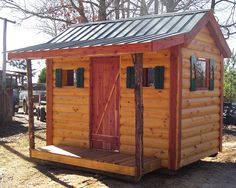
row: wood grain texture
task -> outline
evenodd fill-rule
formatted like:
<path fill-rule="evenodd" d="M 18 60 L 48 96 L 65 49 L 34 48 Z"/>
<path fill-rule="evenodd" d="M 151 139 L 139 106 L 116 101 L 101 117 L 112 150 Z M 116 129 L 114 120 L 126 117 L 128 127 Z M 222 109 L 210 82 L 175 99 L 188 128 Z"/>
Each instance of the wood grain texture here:
<path fill-rule="evenodd" d="M 29 143 L 30 149 L 34 149 L 35 148 L 35 144 L 34 127 L 34 120 L 33 103 L 33 93 L 32 76 L 32 63 L 30 59 L 28 59 L 26 60 L 27 68 L 27 75 L 28 91 L 28 100 L 29 116 L 29 125 L 28 129 L 29 133 Z M 31 153 L 30 154 L 31 156 Z"/>
<path fill-rule="evenodd" d="M 178 57 L 178 86 L 177 93 L 178 91 L 177 100 L 177 161 L 176 168 L 178 169 L 180 167 L 181 159 L 181 146 L 182 138 L 181 140 L 182 134 L 182 112 L 183 100 L 182 95 L 183 87 L 184 87 L 182 82 L 183 78 L 183 55 L 181 50 L 181 46 L 179 46 Z"/>
<path fill-rule="evenodd" d="M 59 49 L 42 51 L 26 52 L 22 52 L 10 53 L 8 56 L 9 59 L 14 59 L 21 58 L 19 59 L 26 58 L 36 59 L 53 58 L 58 58 L 58 59 L 62 58 L 88 56 L 95 56 L 102 55 L 109 56 L 122 54 L 126 54 L 127 52 L 132 53 L 139 53 L 152 51 L 152 42 L 147 42 L 145 43 L 138 43 L 134 44 L 118 45 L 100 46 L 96 46 L 81 48 L 75 48 Z"/>
<path fill-rule="evenodd" d="M 168 155 L 164 159 L 161 151 L 166 154 L 168 154 L 169 124 L 169 87 L 166 87 L 162 90 L 157 90 L 152 87 L 143 87 L 144 123 L 144 156 L 155 156 L 160 158 L 162 166 L 168 167 Z M 125 87 L 126 79 L 126 68 L 129 66 L 133 66 L 131 55 L 122 55 L 120 59 L 121 63 L 121 90 L 120 113 L 120 124 L 121 142 L 120 151 L 123 153 L 135 154 L 134 145 L 135 126 L 134 95 L 134 89 L 128 89 Z M 143 58 L 144 58 L 143 67 L 149 68 L 153 68 L 156 66 L 165 66 L 165 86 L 167 86 L 170 82 L 170 49 L 166 49 L 151 53 L 144 53 Z M 164 143 L 165 150 L 162 145 L 157 143 Z"/>
<path fill-rule="evenodd" d="M 221 69 L 221 77 L 220 92 L 220 114 L 223 114 L 224 110 L 224 105 L 223 107 L 224 103 L 224 59 L 222 54 L 221 56 L 221 62 L 220 60 L 221 67 L 220 65 Z M 223 129 L 223 115 L 221 115 L 220 118 L 220 127 L 219 132 L 220 130 L 219 141 L 219 151 L 222 152 L 222 145 Z"/>
<path fill-rule="evenodd" d="M 92 58 L 92 81 L 91 90 L 92 100 L 90 106 L 92 104 L 90 113 L 92 113 L 90 116 L 92 115 L 90 129 L 91 127 L 91 147 L 98 149 L 103 149 L 115 151 L 119 151 L 119 124 L 120 98 L 120 62 L 118 56 L 114 56 L 112 57 L 100 57 Z"/>
<path fill-rule="evenodd" d="M 143 114 L 143 89 L 142 85 L 143 81 L 143 55 L 144 54 L 140 53 L 138 54 L 134 54 L 134 59 L 133 61 L 134 65 L 135 79 L 134 83 L 135 113 L 135 156 L 136 172 L 136 176 L 135 176 L 137 180 L 140 180 L 143 174 L 144 162 L 144 155 L 143 151 L 144 147 L 143 142 L 143 129 L 144 125 Z"/>
<path fill-rule="evenodd" d="M 53 145 L 49 146 L 43 147 L 32 150 L 32 157 L 44 160 L 52 161 L 61 163 L 66 164 L 92 169 L 105 172 L 109 174 L 109 173 L 113 173 L 131 176 L 135 176 L 136 174 L 135 159 L 133 155 L 117 153 L 105 151 L 97 150 L 85 149 L 76 147 L 66 146 L 54 146 Z M 143 173 L 148 173 L 155 170 L 159 169 L 161 165 L 160 160 L 154 157 L 144 157 L 144 169 Z"/>
<path fill-rule="evenodd" d="M 89 135 L 87 138 L 87 134 L 89 131 L 89 95 L 90 91 L 89 87 L 79 88 L 71 86 L 60 88 L 53 87 L 53 136 L 54 134 L 53 142 L 57 144 L 63 144 L 77 146 L 85 148 L 89 148 Z M 157 90 L 150 87 L 144 87 L 143 90 L 144 118 L 144 156 L 155 156 L 161 158 L 161 164 L 166 167 L 168 166 L 169 122 L 169 87 L 166 87 L 162 90 Z M 134 90 L 121 87 L 120 110 L 120 123 L 121 141 L 120 152 L 134 154 L 134 139 L 135 131 L 134 126 L 135 122 L 134 99 Z M 168 86 L 170 79 L 170 53 L 169 49 L 151 53 L 145 53 L 143 66 L 148 68 L 157 66 L 165 66 L 165 86 Z M 75 69 L 79 67 L 85 67 L 85 85 L 89 86 L 90 74 L 89 58 L 58 58 L 53 60 L 53 70 L 60 68 L 65 65 L 64 69 Z M 126 82 L 126 66 L 133 66 L 131 55 L 122 55 L 120 59 L 121 84 Z M 76 131 L 71 135 L 71 139 L 69 136 L 71 131 Z M 60 133 L 60 131 L 64 131 L 66 133 Z M 133 147 L 132 151 L 129 147 Z"/>
<path fill-rule="evenodd" d="M 170 60 L 171 64 L 170 69 L 170 98 L 169 102 L 170 110 L 170 119 L 169 138 L 169 169 L 174 170 L 178 169 L 177 168 L 177 158 L 178 154 L 179 140 L 178 138 L 179 132 L 177 129 L 178 125 L 177 116 L 178 111 L 177 108 L 177 103 L 178 101 L 177 96 L 179 84 L 178 83 L 178 73 L 179 75 L 178 67 L 178 63 L 179 63 L 178 59 L 180 51 L 181 50 L 177 47 L 171 49 L 171 55 Z"/>
<path fill-rule="evenodd" d="M 216 154 L 219 150 L 219 148 L 217 147 L 213 148 L 208 148 L 208 150 L 202 152 L 197 154 L 181 160 L 181 164 L 179 165 L 184 166 L 185 166 L 192 163 L 200 160 L 201 159 L 206 157 L 207 156 L 211 156 L 209 155 Z"/>
<path fill-rule="evenodd" d="M 53 108 L 52 110 L 53 104 L 53 80 L 52 82 L 53 76 L 53 60 L 51 59 L 47 59 L 46 64 L 46 85 L 47 83 L 46 92 L 47 109 L 46 120 L 46 139 L 47 145 L 52 145 L 53 143 Z"/>
<path fill-rule="evenodd" d="M 187 46 L 182 48 L 183 60 L 183 78 L 182 82 L 183 84 L 182 95 L 183 99 L 182 108 L 182 118 L 181 161 L 181 166 L 186 165 L 190 163 L 201 159 L 201 157 L 206 157 L 216 153 L 220 150 L 220 141 L 222 136 L 220 133 L 221 112 L 222 78 L 222 70 L 220 50 L 217 45 L 215 40 L 211 37 L 211 32 L 209 32 L 208 27 L 204 27 Z M 191 55 L 195 55 L 199 57 L 210 59 L 211 58 L 216 61 L 215 70 L 215 87 L 213 91 L 205 90 L 200 90 L 192 92 L 189 91 L 189 76 L 190 78 L 189 69 L 189 59 Z M 217 152 L 216 148 L 218 145 L 218 150 Z M 216 146 L 216 142 L 219 144 Z"/>
<path fill-rule="evenodd" d="M 64 70 L 75 70 L 82 67 L 85 69 L 85 76 L 84 80 L 85 88 L 76 88 L 76 86 L 64 86 L 61 88 L 55 88 L 52 83 L 52 108 L 51 106 L 52 114 L 52 125 L 53 123 L 52 132 L 53 137 L 52 140 L 53 144 L 63 144 L 68 145 L 79 146 L 85 148 L 89 147 L 89 90 L 89 65 L 90 59 L 86 57 L 80 57 L 78 58 L 57 58 L 53 59 L 53 63 L 51 69 L 51 82 L 54 83 L 55 81 L 55 69 L 60 68 Z"/>

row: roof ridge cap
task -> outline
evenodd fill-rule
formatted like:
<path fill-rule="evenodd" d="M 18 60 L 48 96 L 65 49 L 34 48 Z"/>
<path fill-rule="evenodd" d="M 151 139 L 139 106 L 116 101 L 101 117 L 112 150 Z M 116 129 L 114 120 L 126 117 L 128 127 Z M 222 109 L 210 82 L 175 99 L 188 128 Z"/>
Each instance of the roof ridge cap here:
<path fill-rule="evenodd" d="M 193 10 L 182 12 L 173 12 L 161 14 L 152 14 L 143 16 L 139 16 L 135 17 L 122 19 L 114 20 L 99 21 L 93 22 L 84 23 L 72 24 L 69 28 L 77 27 L 82 26 L 97 24 L 106 23 L 111 23 L 123 21 L 137 20 L 142 19 L 155 18 L 160 17 L 164 17 L 180 15 L 194 14 L 195 13 L 208 12 L 212 10 L 210 9 L 202 9 L 200 10 Z"/>

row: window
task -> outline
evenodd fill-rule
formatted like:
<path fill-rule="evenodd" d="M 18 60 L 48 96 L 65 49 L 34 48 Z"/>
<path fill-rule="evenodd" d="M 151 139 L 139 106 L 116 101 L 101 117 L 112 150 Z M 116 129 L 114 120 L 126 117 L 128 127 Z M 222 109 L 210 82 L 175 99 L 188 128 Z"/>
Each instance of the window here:
<path fill-rule="evenodd" d="M 152 68 L 143 68 L 143 87 L 149 87 L 154 85 L 154 69 Z"/>
<path fill-rule="evenodd" d="M 207 89 L 208 87 L 208 64 L 207 60 L 202 58 L 198 58 L 195 64 L 195 68 L 196 76 L 195 74 L 196 80 L 196 88 L 199 89 Z"/>
<path fill-rule="evenodd" d="M 74 73 L 75 75 L 74 70 L 63 70 L 62 73 L 62 85 L 65 86 L 74 86 L 74 78 L 75 76 L 74 77 Z"/>
<path fill-rule="evenodd" d="M 55 86 L 60 88 L 64 86 L 76 86 L 78 88 L 83 88 L 84 86 L 84 69 L 83 67 L 75 70 L 70 70 L 56 69 L 55 72 L 55 78 L 56 78 L 55 82 Z"/>
<path fill-rule="evenodd" d="M 196 56 L 192 55 L 190 59 L 190 91 L 194 91 L 203 89 L 206 90 L 214 90 L 214 75 L 215 65 L 215 61 L 214 59 L 198 58 Z"/>
<path fill-rule="evenodd" d="M 156 89 L 164 89 L 164 77 L 165 67 L 163 66 L 157 66 L 153 68 L 143 68 L 143 87 L 153 87 Z M 135 77 L 134 68 L 135 67 L 127 67 L 126 76 L 126 87 L 129 88 L 134 88 Z"/>

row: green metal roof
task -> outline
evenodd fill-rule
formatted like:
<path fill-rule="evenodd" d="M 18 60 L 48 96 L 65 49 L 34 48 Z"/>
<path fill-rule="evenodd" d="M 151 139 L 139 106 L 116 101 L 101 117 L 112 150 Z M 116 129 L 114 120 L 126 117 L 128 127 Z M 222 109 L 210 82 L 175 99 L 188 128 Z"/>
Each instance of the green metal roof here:
<path fill-rule="evenodd" d="M 193 28 L 209 10 L 203 10 L 199 11 L 193 11 L 189 12 L 173 13 L 158 15 L 153 15 L 142 17 L 135 17 L 137 18 L 109 21 L 97 22 L 82 24 L 73 25 L 59 35 L 54 38 L 48 42 L 43 44 L 33 46 L 12 51 L 13 52 L 23 52 L 48 50 L 55 49 L 78 48 L 82 47 L 101 46 L 113 45 L 114 44 L 118 45 L 136 43 L 141 43 L 148 42 L 162 38 L 165 38 L 176 35 L 190 32 Z"/>

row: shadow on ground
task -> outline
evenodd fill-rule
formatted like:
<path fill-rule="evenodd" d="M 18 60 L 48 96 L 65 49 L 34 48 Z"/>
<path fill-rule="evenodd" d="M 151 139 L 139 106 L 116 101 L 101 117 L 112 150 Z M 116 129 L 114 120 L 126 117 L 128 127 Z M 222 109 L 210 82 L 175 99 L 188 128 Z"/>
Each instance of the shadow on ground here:
<path fill-rule="evenodd" d="M 17 135 L 22 133 L 23 134 L 27 132 L 28 130 L 28 129 L 22 122 L 18 121 L 11 121 L 13 122 L 2 124 L 4 125 L 0 125 L 0 130 L 1 128 L 0 134 L 0 138 L 1 138 Z"/>
<path fill-rule="evenodd" d="M 236 125 L 224 125 L 224 127 L 223 131 L 224 135 L 227 135 L 236 136 Z"/>
<path fill-rule="evenodd" d="M 28 126 L 26 117 L 18 116 L 20 117 L 15 116 L 18 121 L 14 121 L 8 125 L 0 126 L 0 147 L 2 147 L 16 156 L 30 164 L 25 166 L 28 168 L 35 168 L 39 174 L 46 176 L 49 179 L 58 184 L 65 187 L 71 187 L 76 186 L 85 187 L 91 185 L 102 185 L 110 187 L 139 187 L 146 187 L 150 188 L 155 187 L 193 187 L 191 188 L 200 187 L 233 187 L 235 184 L 236 164 L 232 158 L 232 155 L 235 156 L 235 150 L 232 148 L 228 148 L 220 155 L 214 158 L 208 158 L 187 166 L 175 172 L 169 173 L 169 171 L 161 169 L 161 170 L 145 175 L 141 180 L 141 181 L 135 184 L 93 173 L 84 172 L 84 170 L 77 167 L 63 165 L 56 163 L 37 161 L 31 159 L 27 154 L 28 150 L 24 144 L 24 149 L 20 144 L 22 140 L 14 146 L 9 142 L 17 140 L 23 135 L 27 136 Z M 224 126 L 224 132 L 226 143 L 230 144 L 235 143 L 236 129 L 236 125 Z M 36 130 L 40 130 L 45 129 L 45 125 L 40 122 L 36 122 Z M 41 141 L 45 141 L 43 134 L 39 134 L 34 136 Z M 45 133 L 42 131 L 38 131 L 37 133 Z M 28 139 L 28 137 L 24 137 L 24 139 Z M 13 168 L 12 167 L 14 173 L 14 166 Z"/>
<path fill-rule="evenodd" d="M 28 129 L 28 123 L 27 119 L 23 116 L 16 115 L 14 116 L 18 119 L 20 118 L 25 120 L 25 122 L 20 120 L 19 121 L 15 120 L 0 125 L 0 141 L 2 140 L 1 138 L 5 138 L 18 135 L 27 133 Z M 35 124 L 35 131 L 42 130 L 46 129 L 44 128 L 46 127 L 41 125 L 39 126 Z"/>
<path fill-rule="evenodd" d="M 224 172 L 232 172 L 229 174 L 236 174 L 236 164 L 231 162 L 227 163 L 214 162 L 210 161 L 199 161 L 183 168 L 175 172 L 171 172 L 164 169 L 159 170 L 146 175 L 141 179 L 141 181 L 136 184 L 128 183 L 125 184 L 125 187 L 146 187 L 150 188 L 155 187 L 210 187 L 218 187 L 218 185 L 222 183 L 227 184 L 232 186 L 235 183 L 231 176 Z M 124 186 L 124 182 L 118 180 L 112 179 L 104 179 L 102 182 L 109 187 L 120 187 Z"/>
<path fill-rule="evenodd" d="M 163 187 L 180 187 L 189 186 L 192 184 L 199 184 L 200 181 L 202 185 L 206 185 L 207 187 L 213 183 L 213 185 L 217 185 L 218 180 L 220 175 L 224 180 L 224 181 L 232 183 L 232 177 L 228 177 L 226 173 L 221 173 L 231 171 L 236 175 L 236 164 L 229 162 L 225 163 L 209 161 L 199 161 L 195 163 L 181 169 L 176 172 L 171 173 L 168 171 L 163 169 L 146 175 L 141 179 L 141 181 L 135 184 L 112 178 L 92 173 L 87 173 L 82 171 L 76 167 L 70 166 L 61 165 L 57 163 L 46 162 L 32 160 L 32 159 L 16 150 L 5 143 L 0 141 L 0 145 L 4 147 L 7 150 L 16 155 L 24 160 L 35 164 L 34 168 L 55 182 L 63 186 L 68 187 L 74 187 L 67 181 L 61 180 L 58 176 L 66 174 L 67 175 L 76 175 L 80 176 L 89 177 L 88 182 L 81 182 L 86 185 L 89 185 L 89 181 L 99 181 L 100 183 L 109 187 L 123 187 L 121 186 L 130 187 L 155 187 L 159 186 Z M 197 174 L 198 178 L 195 177 Z M 196 178 L 198 181 L 196 182 Z"/>
<path fill-rule="evenodd" d="M 68 183 L 64 181 L 59 179 L 56 175 L 64 174 L 68 175 L 68 174 L 81 176 L 86 177 L 95 177 L 95 179 L 99 179 L 100 180 L 106 177 L 94 174 L 87 173 L 79 170 L 75 168 L 77 167 L 70 166 L 66 166 L 61 164 L 49 162 L 33 159 L 25 155 L 11 147 L 12 146 L 7 145 L 7 142 L 0 141 L 0 146 L 4 147 L 4 148 L 18 157 L 28 162 L 33 163 L 34 163 L 34 168 L 38 170 L 38 171 L 52 180 L 57 183 L 68 188 L 70 188 L 75 187 L 68 184 Z"/>

